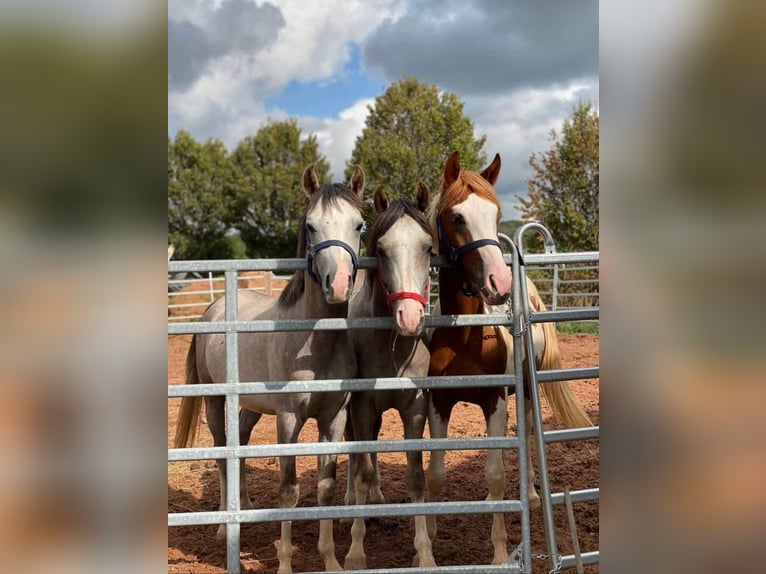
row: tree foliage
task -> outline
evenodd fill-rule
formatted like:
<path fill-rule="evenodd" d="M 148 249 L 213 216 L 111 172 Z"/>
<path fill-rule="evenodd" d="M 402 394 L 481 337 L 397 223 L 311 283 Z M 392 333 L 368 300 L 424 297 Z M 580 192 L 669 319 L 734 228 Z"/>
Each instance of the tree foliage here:
<path fill-rule="evenodd" d="M 318 150 L 317 140 L 313 134 L 301 141 L 301 130 L 293 119 L 281 122 L 271 122 L 260 128 L 256 134 L 241 141 L 230 157 L 237 183 L 237 227 L 251 257 L 295 257 L 298 225 L 305 202 L 305 197 L 301 185 L 301 177 L 306 167 L 313 162 L 319 181 L 323 183 L 329 181 L 329 162 Z"/>
<path fill-rule="evenodd" d="M 384 184 L 391 199 L 403 196 L 412 197 L 417 189 L 418 180 L 424 181 L 432 190 L 438 187 L 447 157 L 455 150 L 460 151 L 460 162 L 464 169 L 479 170 L 486 161 L 486 155 L 482 150 L 487 136 L 475 138 L 471 119 L 463 115 L 463 104 L 454 93 L 440 92 L 437 86 L 421 83 L 415 78 L 407 78 L 393 84 L 368 107 L 369 111 L 362 134 L 356 140 L 351 158 L 346 165 L 346 176 L 349 177 L 354 166 L 360 164 L 365 171 L 369 190 Z"/>
<path fill-rule="evenodd" d="M 254 257 L 293 257 L 296 251 L 297 227 L 306 200 L 300 183 L 303 170 L 312 163 L 321 182 L 329 181 L 329 161 L 319 152 L 315 136 L 301 139 L 301 131 L 294 119 L 282 122 L 271 122 L 260 128 L 256 134 L 242 140 L 230 155 L 220 141 L 214 139 L 199 144 L 188 132 L 179 131 L 174 140 L 168 139 L 168 241 L 176 246 L 175 259 L 210 259 Z"/>
<path fill-rule="evenodd" d="M 517 196 L 522 205 L 523 219 L 537 221 L 545 225 L 551 232 L 560 251 L 598 250 L 599 232 L 599 115 L 590 103 L 581 103 L 574 108 L 572 116 L 563 123 L 560 136 L 554 129 L 550 135 L 552 146 L 547 152 L 530 155 L 529 163 L 534 171 L 533 177 L 527 180 L 529 199 Z"/>
<path fill-rule="evenodd" d="M 203 143 L 196 142 L 187 131 L 178 131 L 174 141 L 168 137 L 168 239 L 175 247 L 175 258 L 180 259 L 212 259 L 233 257 L 237 251 L 236 239 L 225 234 L 234 221 L 235 194 L 234 177 L 224 144 L 217 140 L 209 140 Z"/>

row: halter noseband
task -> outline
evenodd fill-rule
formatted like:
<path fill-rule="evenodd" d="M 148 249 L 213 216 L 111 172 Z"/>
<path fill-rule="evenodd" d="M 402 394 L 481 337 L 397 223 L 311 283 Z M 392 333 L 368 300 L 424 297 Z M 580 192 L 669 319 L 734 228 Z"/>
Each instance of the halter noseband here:
<path fill-rule="evenodd" d="M 342 241 L 333 239 L 320 242 L 316 244 L 312 245 L 310 241 L 308 227 L 305 228 L 306 248 L 307 271 L 312 280 L 316 283 L 320 282 L 313 270 L 313 258 L 318 252 L 326 248 L 334 246 L 341 247 L 351 255 L 353 271 L 352 272 L 352 284 L 354 283 L 358 268 L 358 257 L 355 251 L 349 245 Z"/>
<path fill-rule="evenodd" d="M 381 289 L 386 298 L 386 301 L 389 311 L 392 311 L 392 304 L 394 300 L 413 299 L 420 303 L 425 307 L 427 307 L 430 288 L 430 276 L 426 280 L 425 296 L 421 295 L 420 293 L 404 291 L 392 293 L 389 292 L 383 280 L 380 263 L 378 259 L 378 278 Z"/>
<path fill-rule="evenodd" d="M 454 271 L 463 294 L 469 297 L 478 297 L 479 293 L 472 291 L 467 282 L 462 281 L 462 269 L 459 258 L 466 253 L 481 247 L 489 245 L 496 246 L 502 251 L 502 247 L 498 241 L 494 239 L 486 238 L 477 240 L 458 247 L 453 247 L 450 243 L 441 223 L 440 214 L 437 213 L 436 221 L 439 238 L 442 240 L 448 249 Z"/>

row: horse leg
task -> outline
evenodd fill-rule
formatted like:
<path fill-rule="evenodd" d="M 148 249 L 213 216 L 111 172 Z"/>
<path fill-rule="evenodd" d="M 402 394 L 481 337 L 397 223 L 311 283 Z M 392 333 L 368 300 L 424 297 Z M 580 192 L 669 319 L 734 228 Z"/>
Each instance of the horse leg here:
<path fill-rule="evenodd" d="M 318 470 L 318 480 L 317 499 L 319 506 L 328 506 L 333 504 L 335 496 L 337 463 L 338 454 L 331 454 L 317 456 Z M 320 520 L 318 548 L 319 553 L 324 561 L 326 571 L 338 571 L 342 569 L 335 555 L 335 548 L 333 534 L 332 519 Z M 329 420 L 324 417 L 317 419 L 320 442 L 338 442 L 342 439 L 347 420 L 347 410 L 344 405 L 336 415 Z"/>
<path fill-rule="evenodd" d="M 225 422 L 225 397 L 221 396 L 209 396 L 205 398 L 206 418 L 208 427 L 213 437 L 215 447 L 226 445 Z M 219 472 L 220 497 L 219 510 L 224 512 L 227 507 L 227 469 L 226 458 L 216 460 Z M 220 524 L 216 533 L 216 539 L 220 542 L 225 541 L 226 537 L 226 524 Z"/>
<path fill-rule="evenodd" d="M 299 498 L 299 486 L 297 481 L 295 460 L 295 456 L 280 456 L 280 483 L 279 502 L 281 508 L 292 508 L 296 506 Z M 278 444 L 293 444 L 297 442 L 299 433 L 305 422 L 294 413 L 277 412 L 277 436 Z M 291 521 L 282 521 L 281 528 L 280 546 L 277 553 L 279 561 L 278 574 L 288 574 L 292 572 L 291 564 L 292 552 Z"/>
<path fill-rule="evenodd" d="M 525 397 L 525 414 L 527 434 L 527 458 L 528 480 L 528 497 L 530 508 L 537 508 L 541 506 L 540 497 L 535 488 L 536 477 L 533 461 L 532 450 L 533 441 L 532 438 L 533 425 L 532 406 L 531 401 Z"/>
<path fill-rule="evenodd" d="M 400 410 L 400 414 L 404 428 L 404 435 L 406 439 L 422 439 L 424 431 L 427 411 L 427 397 L 421 391 L 417 391 L 416 397 L 404 412 Z M 414 516 L 415 534 L 414 543 L 416 554 L 413 558 L 413 567 L 429 567 L 436 566 L 432 551 L 432 544 L 428 532 L 425 516 Z M 422 461 L 422 451 L 407 452 L 407 477 L 408 493 L 412 502 L 419 503 L 424 502 L 425 486 L 425 480 Z"/>
<path fill-rule="evenodd" d="M 240 445 L 248 445 L 252 430 L 262 416 L 262 413 L 252 411 L 242 408 L 239 414 L 239 433 Z M 255 508 L 247 492 L 246 473 L 246 459 L 242 458 L 240 466 L 240 509 L 250 509 Z"/>
<path fill-rule="evenodd" d="M 369 453 L 354 454 L 354 470 L 353 481 L 355 493 L 356 504 L 365 504 L 374 478 L 374 467 Z M 345 559 L 345 569 L 366 569 L 366 556 L 364 550 L 364 539 L 366 531 L 365 518 L 354 518 L 351 530 L 352 542 Z M 370 410 L 369 406 L 360 402 L 353 402 L 350 411 L 350 418 L 356 440 L 368 440 L 373 437 L 374 427 L 374 412 Z"/>
<path fill-rule="evenodd" d="M 356 503 L 354 488 L 354 478 L 356 462 L 356 455 L 350 452 L 348 462 L 347 483 L 347 487 L 344 499 L 344 505 L 352 505 Z M 353 430 L 351 416 L 348 416 L 346 426 L 344 433 L 344 438 L 348 443 L 356 440 Z M 349 407 L 349 412 L 353 407 L 353 394 Z M 341 519 L 341 522 L 350 522 L 350 519 Z"/>
<path fill-rule="evenodd" d="M 486 476 L 489 492 L 486 500 L 503 500 L 506 483 L 502 449 L 488 449 L 487 454 Z M 505 525 L 505 514 L 496 512 L 493 516 L 491 538 L 494 548 L 494 556 L 491 564 L 502 564 L 508 559 L 507 546 L 507 533 Z M 485 416 L 487 424 L 487 436 L 506 436 L 507 428 L 507 397 L 503 394 L 498 399 L 493 412 L 489 413 L 485 410 Z"/>
<path fill-rule="evenodd" d="M 426 477 L 427 489 L 428 493 L 427 498 L 429 502 L 436 502 L 443 488 L 446 476 L 446 472 L 444 463 L 445 455 L 445 451 L 432 451 L 430 455 L 430 459 Z M 446 414 L 446 418 L 442 418 L 436 410 L 431 399 L 428 409 L 428 417 L 430 433 L 431 438 L 446 438 L 451 411 L 451 406 Z M 429 515 L 426 519 L 429 538 L 433 541 L 437 531 L 435 515 Z"/>
<path fill-rule="evenodd" d="M 378 453 L 370 453 L 371 463 L 374 470 L 374 474 L 372 478 L 368 501 L 371 503 L 384 503 L 385 499 L 380 488 L 381 480 L 378 462 Z M 382 426 L 382 413 L 375 418 L 372 437 L 377 440 Z"/>

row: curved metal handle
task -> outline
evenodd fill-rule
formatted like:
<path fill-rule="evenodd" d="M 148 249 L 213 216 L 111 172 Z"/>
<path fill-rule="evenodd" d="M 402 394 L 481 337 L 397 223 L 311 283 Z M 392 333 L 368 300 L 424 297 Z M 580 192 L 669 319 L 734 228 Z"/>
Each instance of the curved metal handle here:
<path fill-rule="evenodd" d="M 544 248 L 545 254 L 552 254 L 556 253 L 555 243 L 549 230 L 543 225 L 537 222 L 529 222 L 519 227 L 514 234 L 514 241 L 518 248 L 519 252 L 522 257 L 525 253 L 523 241 L 523 237 L 525 233 L 530 230 L 534 230 L 538 232 L 542 235 L 544 242 Z"/>

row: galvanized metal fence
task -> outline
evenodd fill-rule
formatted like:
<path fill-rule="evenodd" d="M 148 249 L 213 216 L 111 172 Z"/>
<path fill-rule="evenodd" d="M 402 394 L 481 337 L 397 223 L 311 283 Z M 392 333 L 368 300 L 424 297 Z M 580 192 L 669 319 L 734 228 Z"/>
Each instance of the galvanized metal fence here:
<path fill-rule="evenodd" d="M 334 519 L 340 518 L 493 513 L 520 513 L 523 539 L 504 565 L 475 565 L 357 571 L 366 574 L 400 571 L 418 574 L 431 571 L 460 573 L 505 572 L 532 573 L 532 558 L 548 560 L 552 571 L 574 566 L 574 555 L 562 556 L 557 549 L 552 506 L 564 503 L 564 493 L 550 493 L 545 446 L 549 443 L 599 438 L 599 427 L 543 432 L 537 383 L 530 386 L 547 550 L 545 555 L 532 555 L 527 482 L 527 432 L 524 411 L 524 385 L 517 385 L 515 375 L 431 377 L 402 377 L 300 381 L 239 381 L 238 356 L 238 334 L 244 332 L 265 332 L 307 330 L 337 330 L 353 328 L 394 328 L 393 318 L 337 318 L 261 321 L 240 321 L 237 317 L 237 273 L 246 270 L 288 272 L 306 268 L 303 259 L 268 259 L 264 260 L 169 261 L 169 273 L 190 272 L 223 272 L 225 279 L 225 321 L 168 323 L 168 334 L 207 333 L 225 333 L 227 382 L 214 384 L 168 385 L 168 397 L 226 395 L 226 447 L 168 449 L 168 461 L 227 459 L 227 506 L 225 511 L 168 514 L 168 527 L 226 523 L 227 543 L 227 571 L 232 574 L 240 573 L 240 524 L 251 522 Z M 519 449 L 519 499 L 498 501 L 464 501 L 291 508 L 239 509 L 239 470 L 242 458 L 335 453 L 388 452 L 495 449 Z M 245 394 L 398 389 L 466 387 L 508 386 L 516 389 L 517 436 L 403 440 L 308 443 L 239 446 L 239 396 Z M 526 295 L 526 266 L 598 262 L 598 252 L 557 254 L 548 231 L 535 223 L 519 228 L 515 240 L 518 245 L 527 231 L 536 230 L 546 235 L 546 254 L 525 255 L 505 236 L 511 250 L 505 261 L 512 267 L 513 289 L 509 314 L 444 316 L 426 316 L 425 327 L 506 325 L 513 335 L 515 372 L 522 373 L 522 345 L 526 344 L 533 357 L 532 339 L 523 336 L 530 324 L 557 321 L 597 320 L 600 312 L 595 308 L 535 312 L 530 310 Z M 538 372 L 532 368 L 533 383 L 596 378 L 600 369 L 592 367 Z M 598 487 L 571 492 L 572 502 L 598 500 Z M 582 553 L 582 562 L 588 564 L 598 562 L 598 550 Z M 360 258 L 360 268 L 376 268 L 376 259 Z M 432 266 L 448 266 L 446 257 L 432 258 Z"/>

